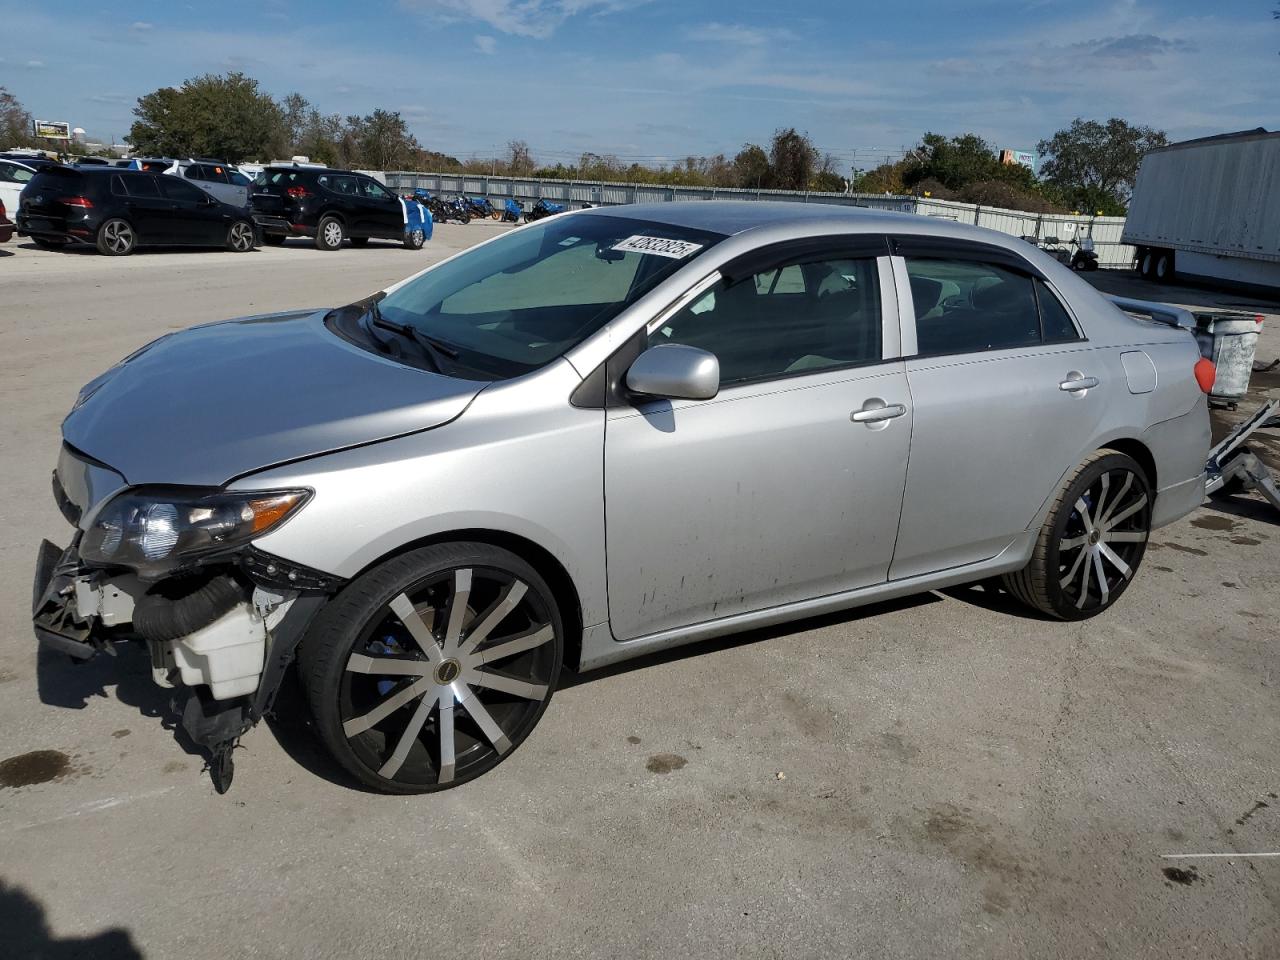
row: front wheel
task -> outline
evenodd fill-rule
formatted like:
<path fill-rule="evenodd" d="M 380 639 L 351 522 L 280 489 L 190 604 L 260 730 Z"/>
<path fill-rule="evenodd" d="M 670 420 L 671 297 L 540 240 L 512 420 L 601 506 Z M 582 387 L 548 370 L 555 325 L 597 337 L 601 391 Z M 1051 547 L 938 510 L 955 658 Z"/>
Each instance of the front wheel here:
<path fill-rule="evenodd" d="M 1093 454 L 1070 475 L 1050 510 L 1036 542 L 1030 563 L 1021 571 L 1004 575 L 1004 585 L 1013 595 L 1032 608 L 1060 620 L 1083 620 L 1102 612 L 1114 604 L 1132 580 L 1142 560 L 1150 532 L 1152 496 L 1144 469 L 1132 458 L 1116 451 L 1102 450 Z"/>
<path fill-rule="evenodd" d="M 236 221 L 229 226 L 226 244 L 232 252 L 249 252 L 255 247 L 254 227 L 247 221 Z"/>
<path fill-rule="evenodd" d="M 440 790 L 474 779 L 496 766 L 528 736 L 545 711 L 560 672 L 564 644 L 562 620 L 550 590 L 538 572 L 514 553 L 487 544 L 457 543 L 423 547 L 387 561 L 358 578 L 327 606 L 301 649 L 300 672 L 320 735 L 337 761 L 361 782 L 383 792 L 407 794 Z"/>
<path fill-rule="evenodd" d="M 110 218 L 99 227 L 95 245 L 101 254 L 111 256 L 124 256 L 132 253 L 136 245 L 136 235 L 131 225 L 125 220 L 118 218 Z"/>
<path fill-rule="evenodd" d="M 425 243 L 425 232 L 421 229 L 413 229 L 407 233 L 403 241 L 405 248 L 412 250 L 421 250 Z"/>

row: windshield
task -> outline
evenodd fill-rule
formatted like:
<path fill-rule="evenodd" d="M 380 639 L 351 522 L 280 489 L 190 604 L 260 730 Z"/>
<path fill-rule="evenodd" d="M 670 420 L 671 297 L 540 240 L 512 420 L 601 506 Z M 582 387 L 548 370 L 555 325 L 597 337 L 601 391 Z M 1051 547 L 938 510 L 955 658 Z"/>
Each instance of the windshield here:
<path fill-rule="evenodd" d="M 719 235 L 650 221 L 601 215 L 562 215 L 519 230 L 435 268 L 387 295 L 378 305 L 384 319 L 414 327 L 451 351 L 455 375 L 493 380 L 517 376 L 543 366 L 575 346 L 672 273 L 723 238 Z"/>

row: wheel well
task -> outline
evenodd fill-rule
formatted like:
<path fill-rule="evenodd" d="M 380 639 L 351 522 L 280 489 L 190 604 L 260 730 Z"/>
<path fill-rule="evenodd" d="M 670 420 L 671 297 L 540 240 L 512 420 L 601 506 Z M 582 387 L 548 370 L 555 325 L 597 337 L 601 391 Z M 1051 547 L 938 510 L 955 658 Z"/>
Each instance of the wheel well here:
<path fill-rule="evenodd" d="M 1121 438 L 1110 441 L 1104 445 L 1104 449 L 1110 449 L 1128 455 L 1138 463 L 1143 469 L 1153 492 L 1158 489 L 1156 464 L 1154 458 L 1148 448 L 1139 440 L 1127 438 Z"/>
<path fill-rule="evenodd" d="M 502 531 L 478 528 L 451 531 L 409 542 L 371 562 L 357 576 L 374 566 L 411 550 L 435 544 L 458 542 L 478 542 L 500 547 L 518 555 L 536 569 L 545 579 L 561 614 L 566 632 L 564 656 L 565 665 L 576 671 L 580 662 L 582 635 L 582 619 L 580 599 L 572 579 L 558 559 L 543 547 L 523 537 Z"/>

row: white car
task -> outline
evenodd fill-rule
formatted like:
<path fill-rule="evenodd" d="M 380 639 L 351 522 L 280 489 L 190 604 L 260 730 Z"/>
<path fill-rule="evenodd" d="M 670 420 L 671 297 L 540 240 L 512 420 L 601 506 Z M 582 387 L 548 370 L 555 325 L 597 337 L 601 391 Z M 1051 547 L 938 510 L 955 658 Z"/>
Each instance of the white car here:
<path fill-rule="evenodd" d="M 36 171 L 31 167 L 16 161 L 0 158 L 0 200 L 8 211 L 15 212 L 18 208 L 19 197 L 23 188 L 36 175 Z"/>

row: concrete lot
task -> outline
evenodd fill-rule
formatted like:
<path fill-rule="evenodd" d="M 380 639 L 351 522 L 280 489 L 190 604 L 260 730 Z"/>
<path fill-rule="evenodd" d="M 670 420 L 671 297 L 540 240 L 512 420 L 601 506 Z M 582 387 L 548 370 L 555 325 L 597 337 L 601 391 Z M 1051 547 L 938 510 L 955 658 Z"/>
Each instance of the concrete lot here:
<path fill-rule="evenodd" d="M 1045 623 L 976 588 L 950 591 L 701 645 L 601 674 L 570 677 L 529 742 L 495 773 L 447 794 L 404 800 L 353 789 L 314 741 L 291 689 L 280 698 L 281 719 L 245 737 L 232 793 L 221 797 L 161 718 L 167 702 L 138 656 L 74 666 L 36 653 L 27 617 L 34 550 L 42 535 L 64 543 L 69 533 L 48 492 L 60 421 L 83 381 L 162 332 L 221 317 L 354 300 L 501 226 L 443 226 L 420 254 L 385 246 L 327 254 L 303 247 L 234 253 L 148 253 L 125 260 L 37 251 L 19 240 L 0 248 L 0 490 L 0 731 L 0 818 L 0 956 L 171 957 L 543 957 L 1274 957 L 1280 954 L 1280 858 L 1161 860 L 1161 854 L 1280 852 L 1280 518 L 1251 497 L 1212 505 L 1154 537 L 1141 574 L 1115 610 L 1081 625 Z M 1099 285 L 1182 302 L 1253 302 L 1096 274 Z M 1280 355 L 1280 308 L 1271 304 L 1260 357 Z M 1259 377 L 1259 390 L 1280 397 L 1280 379 Z"/>

